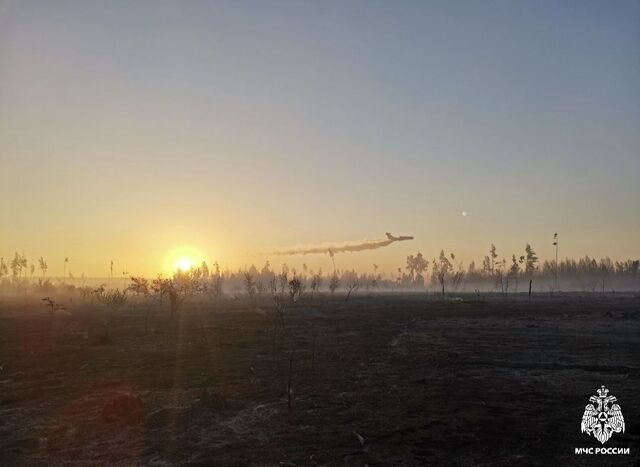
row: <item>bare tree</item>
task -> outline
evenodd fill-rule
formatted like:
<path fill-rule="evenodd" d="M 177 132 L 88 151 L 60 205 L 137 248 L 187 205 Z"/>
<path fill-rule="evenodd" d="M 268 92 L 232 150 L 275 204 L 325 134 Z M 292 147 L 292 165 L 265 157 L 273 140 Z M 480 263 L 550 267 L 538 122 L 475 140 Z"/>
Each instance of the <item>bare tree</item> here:
<path fill-rule="evenodd" d="M 526 253 L 525 262 L 525 273 L 530 276 L 536 271 L 537 267 L 538 258 L 534 250 L 528 242 L 525 248 L 525 255 Z"/>
<path fill-rule="evenodd" d="M 172 281 L 168 291 L 170 307 L 170 317 L 172 318 L 177 317 L 180 308 L 182 304 L 187 298 L 187 293 L 185 289 L 182 289 L 176 286 L 173 281 Z"/>
<path fill-rule="evenodd" d="M 311 277 L 310 286 L 311 292 L 311 296 L 313 299 L 313 294 L 318 291 L 322 285 L 323 280 L 321 272 L 317 274 L 313 274 Z"/>
<path fill-rule="evenodd" d="M 214 271 L 212 275 L 211 274 L 212 289 L 215 297 L 222 297 L 223 277 L 218 262 L 214 262 Z"/>
<path fill-rule="evenodd" d="M 42 256 L 41 256 L 38 261 L 39 267 L 42 272 L 42 277 L 44 281 L 46 274 L 46 273 L 48 269 L 48 266 L 46 262 Z"/>
<path fill-rule="evenodd" d="M 171 284 L 171 280 L 166 278 L 162 278 L 159 274 L 159 276 L 151 282 L 150 290 L 158 297 L 159 304 L 162 305 L 163 299 L 166 295 L 168 295 Z"/>
<path fill-rule="evenodd" d="M 360 286 L 360 284 L 358 279 L 357 276 L 354 280 L 347 285 L 347 294 L 344 301 L 348 301 L 352 293 L 356 293 Z"/>
<path fill-rule="evenodd" d="M 288 287 L 289 285 L 289 299 L 291 303 L 295 302 L 300 298 L 302 291 L 303 285 L 301 281 L 298 277 L 294 276 L 289 282 Z"/>
<path fill-rule="evenodd" d="M 339 285 L 339 278 L 336 272 L 334 272 L 330 279 L 329 284 L 329 289 L 331 294 L 333 295 Z"/>
<path fill-rule="evenodd" d="M 495 268 L 495 263 L 498 256 L 497 254 L 495 245 L 492 243 L 489 251 L 490 255 L 490 268 L 491 274 L 494 274 Z"/>
<path fill-rule="evenodd" d="M 491 260 L 489 256 L 484 256 L 482 263 L 482 273 L 488 275 L 492 275 L 493 271 L 491 263 Z"/>
<path fill-rule="evenodd" d="M 499 287 L 502 294 L 506 293 L 508 289 L 508 278 L 507 276 L 505 285 L 505 277 L 504 272 L 506 265 L 506 260 L 502 259 L 501 261 L 496 261 L 494 264 L 494 271 L 495 279 L 494 286 L 496 289 Z"/>
<path fill-rule="evenodd" d="M 554 233 L 553 240 L 553 245 L 555 248 L 555 261 L 554 265 L 555 277 L 555 287 L 557 291 L 559 288 L 559 277 L 558 272 L 559 274 L 558 253 L 558 246 L 559 242 L 558 233 Z"/>
<path fill-rule="evenodd" d="M 208 266 L 206 262 L 207 261 L 202 261 L 200 268 L 202 275 L 203 278 L 208 279 L 210 275 L 209 267 Z"/>
<path fill-rule="evenodd" d="M 141 296 L 139 295 L 145 296 L 149 295 L 150 289 L 149 281 L 145 278 L 141 276 L 131 276 L 130 279 L 131 283 L 127 288 L 127 290 L 134 292 L 137 296 Z"/>
<path fill-rule="evenodd" d="M 244 283 L 246 292 L 250 299 L 253 299 L 254 296 L 256 291 L 256 287 L 254 279 L 254 274 L 248 271 L 244 271 Z"/>
<path fill-rule="evenodd" d="M 451 286 L 454 292 L 458 290 L 458 289 L 462 283 L 465 274 L 463 270 L 458 270 L 452 274 L 451 281 Z"/>
<path fill-rule="evenodd" d="M 515 291 L 517 294 L 518 288 L 518 279 L 520 272 L 520 265 L 515 255 L 516 254 L 513 254 L 511 259 L 512 263 L 509 270 L 509 274 L 511 277 L 515 282 Z"/>
<path fill-rule="evenodd" d="M 443 249 L 441 251 L 438 260 L 437 264 L 437 268 L 435 268 L 434 272 L 436 275 L 441 288 L 443 298 L 445 295 L 445 286 L 447 278 L 451 271 L 453 266 L 445 254 Z M 434 267 L 436 264 L 434 260 Z"/>
<path fill-rule="evenodd" d="M 4 278 L 3 277 L 8 275 L 8 268 L 6 263 L 5 262 L 4 258 L 0 258 L 0 279 Z"/>
<path fill-rule="evenodd" d="M 12 272 L 12 277 L 14 281 L 18 279 L 21 275 L 22 271 L 22 264 L 21 257 L 16 251 L 13 259 L 12 259 L 10 264 L 10 268 Z"/>
<path fill-rule="evenodd" d="M 409 276 L 411 283 L 415 286 L 424 286 L 424 273 L 428 268 L 429 262 L 424 257 L 421 252 L 417 252 L 416 256 L 409 255 L 406 260 L 407 265 L 406 268 L 409 272 Z"/>
<path fill-rule="evenodd" d="M 286 277 L 283 273 L 278 276 L 273 276 L 270 282 L 270 289 L 275 321 L 284 331 L 286 323 L 285 319 L 286 303 L 284 289 L 280 287 L 282 277 Z"/>
<path fill-rule="evenodd" d="M 24 273 L 24 278 L 26 281 L 28 270 L 28 263 L 26 255 L 23 253 L 20 257 L 20 263 L 21 269 Z"/>

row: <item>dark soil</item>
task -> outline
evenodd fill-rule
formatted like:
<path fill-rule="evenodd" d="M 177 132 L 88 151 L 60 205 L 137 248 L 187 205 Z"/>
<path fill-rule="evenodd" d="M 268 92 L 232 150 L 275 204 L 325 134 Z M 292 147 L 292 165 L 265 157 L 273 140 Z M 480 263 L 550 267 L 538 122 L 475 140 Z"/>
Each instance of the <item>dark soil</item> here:
<path fill-rule="evenodd" d="M 145 333 L 146 304 L 114 312 L 88 304 L 69 306 L 69 313 L 50 315 L 40 304 L 0 301 L 0 463 L 4 465 L 339 465 L 549 465 L 637 465 L 640 432 L 640 296 L 559 295 L 541 297 L 465 297 L 448 300 L 409 294 L 365 296 L 307 299 L 289 307 L 284 331 L 276 326 L 268 301 L 255 305 L 239 300 L 216 304 L 186 303 L 180 318 L 171 320 L 164 309 L 152 313 Z M 590 456 L 573 454 L 576 447 L 599 447 L 597 440 L 580 432 L 580 421 L 589 397 L 603 384 L 617 397 L 626 421 L 626 433 L 614 434 L 605 447 L 631 447 L 631 455 Z"/>

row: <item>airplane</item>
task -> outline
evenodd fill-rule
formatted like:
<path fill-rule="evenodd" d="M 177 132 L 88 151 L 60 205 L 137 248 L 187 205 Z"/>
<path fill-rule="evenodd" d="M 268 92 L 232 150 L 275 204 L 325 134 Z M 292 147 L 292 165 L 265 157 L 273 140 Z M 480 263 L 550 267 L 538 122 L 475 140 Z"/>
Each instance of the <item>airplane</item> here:
<path fill-rule="evenodd" d="M 392 241 L 397 241 L 412 240 L 415 238 L 412 236 L 402 236 L 396 237 L 391 234 L 392 233 L 386 232 L 385 234 L 388 239 Z"/>

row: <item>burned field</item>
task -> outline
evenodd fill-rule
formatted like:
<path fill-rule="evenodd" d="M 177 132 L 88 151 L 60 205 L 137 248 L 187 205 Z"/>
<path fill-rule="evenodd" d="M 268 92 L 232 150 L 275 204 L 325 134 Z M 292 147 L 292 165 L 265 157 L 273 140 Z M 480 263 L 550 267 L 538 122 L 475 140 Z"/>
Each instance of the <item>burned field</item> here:
<path fill-rule="evenodd" d="M 187 303 L 179 317 L 170 318 L 165 310 L 152 310 L 133 304 L 115 313 L 87 303 L 68 307 L 69 313 L 46 312 L 41 305 L 20 299 L 0 302 L 0 463 L 4 465 L 366 465 L 588 465 L 593 464 L 632 465 L 638 461 L 640 382 L 640 297 L 632 294 L 534 296 L 531 301 L 520 298 L 462 296 L 458 299 L 442 300 L 418 294 L 351 297 L 323 296 L 286 305 L 284 326 L 268 303 L 233 300 L 211 303 Z M 631 447 L 631 455 L 593 458 L 574 455 L 574 447 L 597 446 L 597 440 L 580 433 L 580 420 L 589 396 L 603 384 L 618 398 L 628 424 L 626 434 L 616 434 L 606 446 Z"/>

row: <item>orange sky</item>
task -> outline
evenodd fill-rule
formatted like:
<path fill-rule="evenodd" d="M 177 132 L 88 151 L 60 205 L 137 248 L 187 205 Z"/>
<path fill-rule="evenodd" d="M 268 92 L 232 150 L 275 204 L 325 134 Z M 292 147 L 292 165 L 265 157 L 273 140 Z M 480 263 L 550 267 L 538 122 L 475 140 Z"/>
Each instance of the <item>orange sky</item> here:
<path fill-rule="evenodd" d="M 118 270 L 149 275 L 169 269 L 176 248 L 190 247 L 192 256 L 234 268 L 265 261 L 256 252 L 300 245 L 382 238 L 385 232 L 416 237 L 414 241 L 393 244 L 383 249 L 335 256 L 337 267 L 369 270 L 374 262 L 387 272 L 404 265 L 406 255 L 420 251 L 430 259 L 442 249 L 455 252 L 464 262 L 481 259 L 493 241 L 502 255 L 520 254 L 529 241 L 543 258 L 553 258 L 552 235 L 560 232 L 560 256 L 639 257 L 640 219 L 640 157 L 640 113 L 637 4 L 592 5 L 577 12 L 558 5 L 494 5 L 490 10 L 480 4 L 408 4 L 396 9 L 371 4 L 365 11 L 342 3 L 302 4 L 283 2 L 192 4 L 145 2 L 128 3 L 0 2 L 0 255 L 6 259 L 23 250 L 31 260 L 44 255 L 54 276 L 62 273 L 64 257 L 70 257 L 69 268 L 75 275 L 107 276 L 111 259 Z M 271 258 L 273 262 L 331 269 L 330 258 L 322 256 Z"/>

